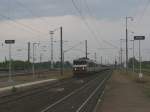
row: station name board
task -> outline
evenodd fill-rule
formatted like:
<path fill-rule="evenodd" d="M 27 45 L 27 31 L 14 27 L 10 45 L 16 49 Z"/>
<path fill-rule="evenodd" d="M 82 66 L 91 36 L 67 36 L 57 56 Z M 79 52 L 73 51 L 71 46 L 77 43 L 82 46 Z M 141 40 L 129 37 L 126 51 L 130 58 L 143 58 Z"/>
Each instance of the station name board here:
<path fill-rule="evenodd" d="M 14 44 L 15 42 L 15 40 L 5 40 L 5 43 L 8 44 Z"/>
<path fill-rule="evenodd" d="M 134 40 L 145 40 L 145 36 L 134 36 Z"/>

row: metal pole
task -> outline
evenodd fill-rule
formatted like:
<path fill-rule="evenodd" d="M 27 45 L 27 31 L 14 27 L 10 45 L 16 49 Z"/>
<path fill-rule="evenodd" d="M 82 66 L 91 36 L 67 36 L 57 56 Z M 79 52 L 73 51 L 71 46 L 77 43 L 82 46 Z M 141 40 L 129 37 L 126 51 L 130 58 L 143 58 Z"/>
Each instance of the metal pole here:
<path fill-rule="evenodd" d="M 121 70 L 121 48 L 119 51 L 119 63 L 120 65 L 119 64 Z"/>
<path fill-rule="evenodd" d="M 140 39 L 139 42 L 139 72 L 141 75 L 141 50 Z"/>
<path fill-rule="evenodd" d="M 133 73 L 134 71 L 134 62 L 135 58 L 134 53 L 134 39 L 133 42 Z"/>
<path fill-rule="evenodd" d="M 127 24 L 128 20 L 127 22 L 128 17 L 126 17 L 126 71 L 128 71 L 128 31 L 127 27 L 128 23 Z"/>
<path fill-rule="evenodd" d="M 12 78 L 12 70 L 11 65 L 12 65 L 11 52 L 11 44 L 9 44 L 9 80 L 7 81 L 12 82 L 13 81 Z"/>
<path fill-rule="evenodd" d="M 65 58 L 65 52 L 63 52 L 63 70 L 64 70 Z"/>
<path fill-rule="evenodd" d="M 87 59 L 87 40 L 85 40 L 85 53 Z"/>
<path fill-rule="evenodd" d="M 143 75 L 141 72 L 141 50 L 140 39 L 139 41 L 139 77 L 140 79 L 144 76 Z"/>
<path fill-rule="evenodd" d="M 60 72 L 62 76 L 63 74 L 63 45 L 62 32 L 62 27 L 60 27 L 60 44 L 61 56 L 61 72 Z"/>
<path fill-rule="evenodd" d="M 94 54 L 95 62 L 97 62 L 97 54 L 96 53 Z"/>
<path fill-rule="evenodd" d="M 103 64 L 102 61 L 102 55 L 101 58 L 101 66 Z"/>
<path fill-rule="evenodd" d="M 34 57 L 34 47 L 35 43 L 33 43 L 33 60 L 32 67 L 33 77 L 34 80 L 35 76 L 35 71 L 34 60 L 35 60 Z"/>
<path fill-rule="evenodd" d="M 40 65 L 42 62 L 42 55 L 44 54 L 40 53 Z"/>
<path fill-rule="evenodd" d="M 40 70 L 44 69 L 42 67 L 42 60 L 43 56 L 42 58 L 43 54 L 41 52 L 40 55 Z"/>
<path fill-rule="evenodd" d="M 121 47 L 121 69 L 123 67 L 122 58 L 123 57 L 122 52 L 123 51 Z"/>
<path fill-rule="evenodd" d="M 123 64 L 122 63 L 122 50 L 123 52 L 122 45 L 122 39 L 120 39 L 120 55 L 121 67 L 121 69 Z"/>
<path fill-rule="evenodd" d="M 117 64 L 116 57 L 115 58 L 115 70 L 117 68 Z"/>
<path fill-rule="evenodd" d="M 28 42 L 28 62 L 30 62 L 30 42 Z"/>
<path fill-rule="evenodd" d="M 53 37 L 51 37 L 51 69 L 53 69 Z"/>

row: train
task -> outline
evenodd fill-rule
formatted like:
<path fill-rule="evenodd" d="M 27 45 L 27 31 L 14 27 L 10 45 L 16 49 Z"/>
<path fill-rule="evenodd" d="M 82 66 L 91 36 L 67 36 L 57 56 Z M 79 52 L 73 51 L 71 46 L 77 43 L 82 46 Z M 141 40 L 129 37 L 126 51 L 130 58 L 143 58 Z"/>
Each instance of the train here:
<path fill-rule="evenodd" d="M 96 73 L 101 71 L 107 68 L 102 66 L 103 65 L 98 64 L 94 61 L 88 58 L 83 57 L 78 59 L 73 60 L 73 75 L 76 76 L 83 76 Z"/>

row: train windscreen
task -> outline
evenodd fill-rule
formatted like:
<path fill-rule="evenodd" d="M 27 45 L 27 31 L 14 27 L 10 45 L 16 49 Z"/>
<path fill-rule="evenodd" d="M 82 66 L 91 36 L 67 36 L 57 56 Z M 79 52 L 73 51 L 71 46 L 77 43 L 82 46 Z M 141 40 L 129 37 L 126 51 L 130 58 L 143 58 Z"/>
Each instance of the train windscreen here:
<path fill-rule="evenodd" d="M 86 61 L 74 61 L 73 64 L 76 65 L 85 65 L 86 63 Z"/>

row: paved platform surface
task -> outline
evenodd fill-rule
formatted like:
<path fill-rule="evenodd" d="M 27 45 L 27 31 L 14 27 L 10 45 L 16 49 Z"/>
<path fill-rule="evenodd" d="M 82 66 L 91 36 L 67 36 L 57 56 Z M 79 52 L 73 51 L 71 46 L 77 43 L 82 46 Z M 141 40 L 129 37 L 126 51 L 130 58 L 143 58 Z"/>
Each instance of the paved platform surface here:
<path fill-rule="evenodd" d="M 14 85 L 16 88 L 20 88 L 24 87 L 31 86 L 38 84 L 44 83 L 57 80 L 58 79 L 48 79 L 46 80 L 36 81 L 22 84 Z M 10 86 L 6 87 L 0 88 L 0 92 L 5 92 L 3 91 L 11 90 L 13 86 Z"/>
<path fill-rule="evenodd" d="M 150 98 L 147 97 L 137 83 L 132 80 L 127 76 L 122 74 L 117 73 L 113 74 L 113 75 L 106 88 L 106 91 L 104 96 L 104 100 L 100 105 L 97 110 L 97 112 L 150 112 Z"/>

